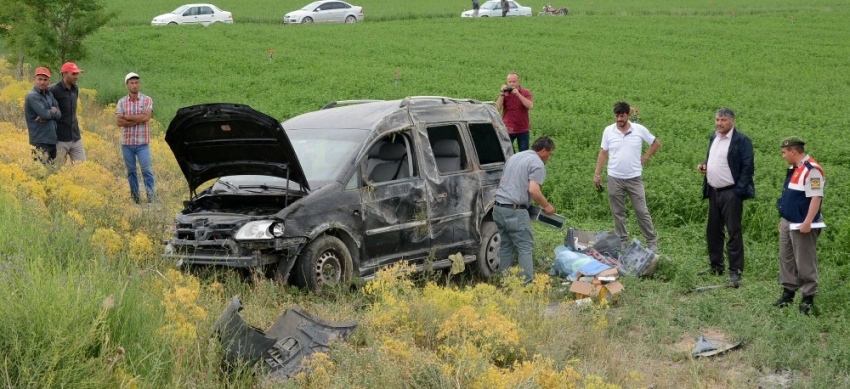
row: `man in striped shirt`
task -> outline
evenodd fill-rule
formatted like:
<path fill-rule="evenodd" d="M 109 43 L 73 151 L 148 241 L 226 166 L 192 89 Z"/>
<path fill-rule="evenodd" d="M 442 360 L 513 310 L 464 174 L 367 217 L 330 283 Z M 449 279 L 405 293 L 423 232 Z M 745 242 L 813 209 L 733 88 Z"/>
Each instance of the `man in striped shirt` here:
<path fill-rule="evenodd" d="M 140 79 L 138 74 L 130 72 L 125 77 L 125 84 L 129 92 L 127 96 L 122 97 L 118 102 L 116 109 L 117 123 L 122 130 L 121 137 L 122 152 L 132 197 L 137 204 L 141 201 L 139 190 L 138 170 L 136 164 L 137 160 L 141 169 L 148 203 L 152 202 L 155 194 L 155 182 L 151 166 L 151 154 L 149 146 L 150 140 L 150 120 L 152 113 L 153 103 L 151 98 L 139 92 L 140 86 Z"/>

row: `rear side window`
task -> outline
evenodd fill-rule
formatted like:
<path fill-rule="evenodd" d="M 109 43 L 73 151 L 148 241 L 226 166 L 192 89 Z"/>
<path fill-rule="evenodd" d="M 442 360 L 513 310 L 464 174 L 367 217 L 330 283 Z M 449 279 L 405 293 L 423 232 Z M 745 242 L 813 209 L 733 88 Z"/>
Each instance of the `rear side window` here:
<path fill-rule="evenodd" d="M 438 170 L 441 174 L 447 174 L 467 170 L 468 166 L 466 154 L 464 150 L 458 127 L 455 125 L 446 125 L 442 126 L 431 127 L 427 128 L 429 140 Z"/>
<path fill-rule="evenodd" d="M 481 165 L 485 165 L 505 162 L 505 157 L 495 127 L 490 123 L 469 123 L 468 127 L 472 138 L 477 156 Z"/>

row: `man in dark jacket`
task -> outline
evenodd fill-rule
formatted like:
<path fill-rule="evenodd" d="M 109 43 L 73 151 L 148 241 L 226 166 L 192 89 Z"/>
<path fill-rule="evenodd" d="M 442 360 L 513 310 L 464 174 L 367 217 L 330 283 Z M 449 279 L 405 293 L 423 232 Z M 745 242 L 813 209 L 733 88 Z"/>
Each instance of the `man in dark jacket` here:
<path fill-rule="evenodd" d="M 47 67 L 38 67 L 35 72 L 33 89 L 28 92 L 25 98 L 25 117 L 28 129 L 30 146 L 32 145 L 34 158 L 43 163 L 52 162 L 56 157 L 57 136 L 56 131 L 56 120 L 61 117 L 57 101 L 48 89 L 51 73 Z"/>
<path fill-rule="evenodd" d="M 710 274 L 722 275 L 724 271 L 723 241 L 727 232 L 729 236 L 726 246 L 729 263 L 729 275 L 727 279 L 734 287 L 738 287 L 744 266 L 744 247 L 741 222 L 742 223 L 743 201 L 756 197 L 753 179 L 754 171 L 754 154 L 751 140 L 734 126 L 735 120 L 734 112 L 728 108 L 721 108 L 716 113 L 715 123 L 716 131 L 710 137 L 710 142 L 706 160 L 698 165 L 699 172 L 705 175 L 703 186 L 703 198 L 709 198 L 709 211 L 706 234 L 710 267 L 700 272 L 701 275 Z"/>
<path fill-rule="evenodd" d="M 59 103 L 59 109 L 63 116 L 56 121 L 57 143 L 57 156 L 63 164 L 69 156 L 72 162 L 82 162 L 86 160 L 85 152 L 77 117 L 77 105 L 79 94 L 79 89 L 77 85 L 79 74 L 83 72 L 75 63 L 67 62 L 61 68 L 62 79 L 48 88 Z"/>

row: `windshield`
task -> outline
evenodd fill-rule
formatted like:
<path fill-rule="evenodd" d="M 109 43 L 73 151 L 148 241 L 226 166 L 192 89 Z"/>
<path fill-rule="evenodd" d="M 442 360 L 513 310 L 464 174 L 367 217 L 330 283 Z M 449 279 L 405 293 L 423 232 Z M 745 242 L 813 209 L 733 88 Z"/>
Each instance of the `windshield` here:
<path fill-rule="evenodd" d="M 341 129 L 318 130 L 314 129 L 292 130 L 287 128 L 286 133 L 291 142 L 311 189 L 315 190 L 337 179 L 340 173 L 347 167 L 352 165 L 358 151 L 370 132 L 365 130 Z"/>
<path fill-rule="evenodd" d="M 317 1 L 309 4 L 302 8 L 301 10 L 311 11 L 313 10 L 321 4 L 324 2 L 322 1 Z"/>
<path fill-rule="evenodd" d="M 182 15 L 182 14 L 185 10 L 189 8 L 189 6 L 185 5 L 184 5 L 180 7 L 171 12 L 173 14 Z"/>

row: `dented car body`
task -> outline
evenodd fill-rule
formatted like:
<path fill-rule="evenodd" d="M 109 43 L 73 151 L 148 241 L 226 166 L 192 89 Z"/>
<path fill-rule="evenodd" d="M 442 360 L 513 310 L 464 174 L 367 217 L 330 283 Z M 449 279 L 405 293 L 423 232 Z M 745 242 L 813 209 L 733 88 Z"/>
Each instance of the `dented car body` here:
<path fill-rule="evenodd" d="M 313 289 L 359 277 L 369 278 L 379 268 L 405 259 L 421 269 L 452 266 L 448 256 L 459 252 L 485 278 L 498 268 L 499 235 L 491 216 L 495 193 L 507 158 L 513 153 L 511 142 L 497 110 L 489 103 L 440 97 L 410 97 L 403 100 L 332 103 L 320 110 L 295 117 L 282 123 L 243 104 L 205 104 L 180 109 L 167 130 L 166 138 L 189 184 L 190 198 L 176 218 L 176 229 L 163 254 L 183 265 L 219 265 L 236 268 L 271 267 L 280 279 Z M 212 180 L 213 184 L 198 192 L 198 188 Z"/>

